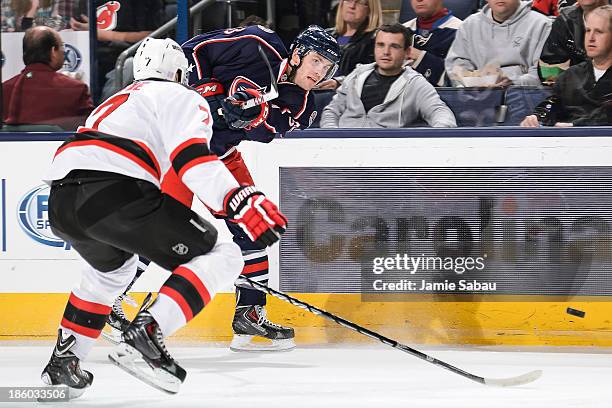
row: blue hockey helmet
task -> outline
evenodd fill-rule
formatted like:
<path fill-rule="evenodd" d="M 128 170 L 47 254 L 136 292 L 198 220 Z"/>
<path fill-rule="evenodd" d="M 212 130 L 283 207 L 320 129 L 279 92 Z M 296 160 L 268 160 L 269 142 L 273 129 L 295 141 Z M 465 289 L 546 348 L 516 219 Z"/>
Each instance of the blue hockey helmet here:
<path fill-rule="evenodd" d="M 332 78 L 337 70 L 341 54 L 339 45 L 332 35 L 319 26 L 315 25 L 311 25 L 299 34 L 290 46 L 290 52 L 296 51 L 301 60 L 308 52 L 313 51 L 332 62 L 332 66 L 323 80 Z"/>

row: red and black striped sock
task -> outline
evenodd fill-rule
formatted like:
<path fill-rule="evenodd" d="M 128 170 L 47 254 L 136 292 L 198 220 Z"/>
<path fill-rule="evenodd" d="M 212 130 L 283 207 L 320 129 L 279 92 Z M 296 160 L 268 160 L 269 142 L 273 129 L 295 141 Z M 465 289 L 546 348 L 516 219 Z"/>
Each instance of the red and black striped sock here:
<path fill-rule="evenodd" d="M 84 300 L 71 293 L 70 297 L 65 309 L 61 323 L 61 327 L 69 329 L 78 334 L 94 339 L 98 338 L 105 324 L 106 318 L 111 311 L 111 307 L 106 305 Z"/>
<path fill-rule="evenodd" d="M 209 303 L 211 298 L 210 294 L 202 282 L 193 271 L 186 267 L 181 266 L 174 270 L 172 274 L 166 281 L 159 291 L 160 294 L 164 294 L 170 298 L 179 306 L 185 317 L 187 323 L 203 309 L 205 305 Z"/>
<path fill-rule="evenodd" d="M 245 256 L 245 265 L 241 274 L 262 284 L 267 284 L 269 271 L 268 255 L 264 253 L 260 256 L 252 255 Z M 251 305 L 259 305 L 264 306 L 266 303 L 266 294 L 253 288 L 236 287 L 237 304 L 238 306 Z"/>

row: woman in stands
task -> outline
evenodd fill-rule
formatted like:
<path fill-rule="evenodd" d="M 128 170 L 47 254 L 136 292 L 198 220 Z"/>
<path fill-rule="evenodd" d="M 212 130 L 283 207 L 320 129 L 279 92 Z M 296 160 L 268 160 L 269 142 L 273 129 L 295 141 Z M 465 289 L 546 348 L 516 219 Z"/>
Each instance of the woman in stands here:
<path fill-rule="evenodd" d="M 340 0 L 337 11 L 335 27 L 328 29 L 340 45 L 342 53 L 338 71 L 335 78 L 323 82 L 319 85 L 318 89 L 336 89 L 341 83 L 345 75 L 349 74 L 357 65 L 374 62 L 374 34 L 376 29 L 382 22 L 382 8 L 379 0 Z"/>

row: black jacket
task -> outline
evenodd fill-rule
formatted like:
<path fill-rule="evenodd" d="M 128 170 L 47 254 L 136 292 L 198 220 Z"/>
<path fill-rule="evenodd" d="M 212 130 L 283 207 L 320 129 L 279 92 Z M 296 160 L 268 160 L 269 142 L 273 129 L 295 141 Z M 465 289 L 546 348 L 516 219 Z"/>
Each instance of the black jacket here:
<path fill-rule="evenodd" d="M 349 74 L 353 71 L 357 64 L 365 64 L 374 62 L 374 32 L 357 31 L 351 38 L 348 44 L 340 48 L 342 53 L 339 65 L 337 76 L 345 76 Z M 340 36 L 333 27 L 327 30 L 334 38 L 338 38 Z"/>
<path fill-rule="evenodd" d="M 548 64 L 560 64 L 570 59 L 570 65 L 575 65 L 580 63 L 586 61 L 586 53 L 584 47 L 585 29 L 583 17 L 583 10 L 576 5 L 562 9 L 552 25 L 551 31 L 541 53 L 541 60 Z"/>
<path fill-rule="evenodd" d="M 612 125 L 612 67 L 607 69 L 603 76 L 596 82 L 591 61 L 586 61 L 570 68 L 558 77 L 553 89 L 553 95 L 538 105 L 535 112 L 541 122 L 545 125 L 553 125 L 557 122 L 570 122 L 575 125 L 584 126 Z"/>

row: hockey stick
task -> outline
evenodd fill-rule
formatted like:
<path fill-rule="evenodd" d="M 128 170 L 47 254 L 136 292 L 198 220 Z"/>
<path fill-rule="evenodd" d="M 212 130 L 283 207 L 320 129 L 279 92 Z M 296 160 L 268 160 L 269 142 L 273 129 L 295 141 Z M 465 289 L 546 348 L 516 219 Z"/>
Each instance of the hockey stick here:
<path fill-rule="evenodd" d="M 258 44 L 258 50 L 267 67 L 269 71 L 271 84 L 271 90 L 268 92 L 263 94 L 258 97 L 248 100 L 241 106 L 243 110 L 251 108 L 257 106 L 274 99 L 278 97 L 279 94 L 277 81 L 268 58 L 262 48 Z"/>
<path fill-rule="evenodd" d="M 321 316 L 338 324 L 366 336 L 379 341 L 384 344 L 407 353 L 469 379 L 482 384 L 504 387 L 522 385 L 530 383 L 538 379 L 542 374 L 542 370 L 536 370 L 519 376 L 499 379 L 481 377 L 463 370 L 441 360 L 437 359 L 417 350 L 381 335 L 347 320 L 315 307 L 281 292 L 270 288 L 266 286 L 241 275 L 238 279 L 240 284 L 247 285 L 253 288 L 266 293 L 317 315 Z"/>

